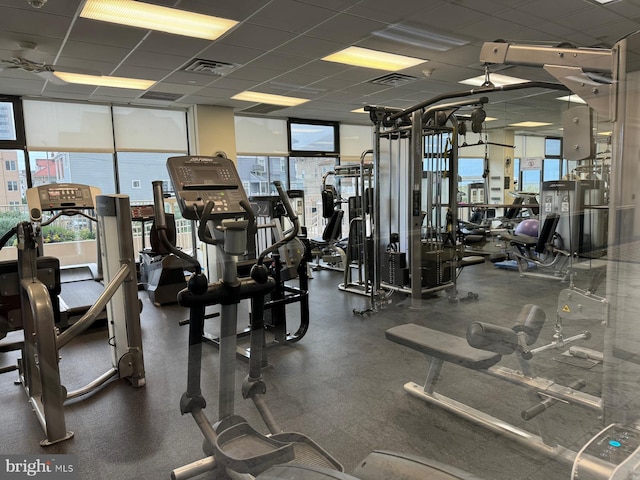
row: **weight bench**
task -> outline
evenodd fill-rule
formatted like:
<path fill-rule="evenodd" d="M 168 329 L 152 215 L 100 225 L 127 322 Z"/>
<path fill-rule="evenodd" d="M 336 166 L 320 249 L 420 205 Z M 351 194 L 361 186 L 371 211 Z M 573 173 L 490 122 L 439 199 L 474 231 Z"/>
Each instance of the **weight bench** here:
<path fill-rule="evenodd" d="M 529 349 L 537 340 L 546 318 L 544 311 L 536 305 L 528 304 L 523 307 L 512 329 L 482 322 L 474 322 L 469 325 L 465 338 L 411 323 L 392 327 L 384 333 L 388 340 L 426 355 L 428 367 L 424 386 L 411 382 L 405 384 L 404 388 L 409 394 L 435 405 L 497 433 L 532 447 L 545 454 L 562 456 L 568 454 L 561 447 L 548 445 L 540 437 L 469 406 L 440 394 L 435 391 L 437 384 L 441 379 L 443 364 L 449 363 L 483 373 L 502 380 L 534 390 L 542 400 L 521 412 L 522 419 L 530 420 L 559 401 L 576 404 L 602 413 L 602 403 L 600 398 L 578 391 L 585 384 L 581 380 L 569 386 L 560 385 L 553 381 L 535 376 L 528 361 L 538 351 L 547 348 Z M 521 370 L 514 370 L 498 365 L 503 355 L 517 354 Z M 572 461 L 573 457 L 564 459 Z"/>

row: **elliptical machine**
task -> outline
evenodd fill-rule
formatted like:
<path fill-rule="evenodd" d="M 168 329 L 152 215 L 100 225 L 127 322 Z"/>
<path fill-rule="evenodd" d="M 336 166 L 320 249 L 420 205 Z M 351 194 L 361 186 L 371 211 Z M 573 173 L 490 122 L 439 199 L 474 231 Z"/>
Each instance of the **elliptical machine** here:
<path fill-rule="evenodd" d="M 283 433 L 264 401 L 266 385 L 262 378 L 260 362 L 264 343 L 263 307 L 265 295 L 275 288 L 275 281 L 263 264 L 265 257 L 296 237 L 299 227 L 299 221 L 280 182 L 273 182 L 294 226 L 285 237 L 261 252 L 248 278 L 237 278 L 237 256 L 245 253 L 247 236 L 255 234 L 255 219 L 238 174 L 232 161 L 225 157 L 184 156 L 168 158 L 167 166 L 183 218 L 199 221 L 198 235 L 201 241 L 214 245 L 223 265 L 222 280 L 209 284 L 197 260 L 176 249 L 172 249 L 166 238 L 166 226 L 163 215 L 156 215 L 156 224 L 161 241 L 174 253 L 194 265 L 195 272 L 188 282 L 188 287 L 178 294 L 178 303 L 190 310 L 187 390 L 180 399 L 181 414 L 192 414 L 205 439 L 203 447 L 206 458 L 173 470 L 171 476 L 173 480 L 184 480 L 220 467 L 233 479 L 276 478 L 356 480 L 343 472 L 342 465 L 308 437 L 298 433 Z M 386 478 L 403 478 L 408 480 L 449 479 L 480 480 L 475 477 L 435 462 L 383 452 L 374 452 L 367 457 L 357 469 L 360 480 L 374 480 Z M 234 413 L 236 332 L 237 328 L 237 305 L 243 299 L 251 299 L 252 307 L 249 371 L 242 384 L 242 397 L 253 401 L 270 434 L 264 435 L 256 430 L 243 418 Z M 201 391 L 202 337 L 206 306 L 221 304 L 220 325 L 218 419 L 213 426 L 204 412 L 206 402 Z M 158 181 L 152 183 L 156 212 L 162 212 L 162 182 Z"/>

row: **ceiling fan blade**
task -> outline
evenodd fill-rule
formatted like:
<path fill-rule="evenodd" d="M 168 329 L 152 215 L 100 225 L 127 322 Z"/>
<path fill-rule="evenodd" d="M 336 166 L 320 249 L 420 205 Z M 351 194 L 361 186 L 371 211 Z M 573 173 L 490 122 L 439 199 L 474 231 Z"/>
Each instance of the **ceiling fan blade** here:
<path fill-rule="evenodd" d="M 52 71 L 45 71 L 41 72 L 32 72 L 39 77 L 52 83 L 58 85 L 65 85 L 68 83 L 61 79 L 56 76 Z"/>
<path fill-rule="evenodd" d="M 101 73 L 95 70 L 85 68 L 68 66 L 64 65 L 48 65 L 49 69 L 53 72 L 59 72 L 79 74 L 90 75 L 96 75 L 100 77 Z"/>

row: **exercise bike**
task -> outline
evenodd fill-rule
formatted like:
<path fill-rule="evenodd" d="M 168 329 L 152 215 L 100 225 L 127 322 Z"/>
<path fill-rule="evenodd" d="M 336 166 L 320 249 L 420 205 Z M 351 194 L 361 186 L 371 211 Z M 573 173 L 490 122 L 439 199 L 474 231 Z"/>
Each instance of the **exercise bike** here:
<path fill-rule="evenodd" d="M 442 464 L 424 459 L 378 451 L 371 453 L 357 468 L 355 477 L 345 474 L 341 464 L 307 436 L 293 432 L 283 432 L 268 408 L 264 399 L 266 384 L 262 378 L 260 362 L 264 341 L 263 308 L 265 295 L 275 288 L 275 282 L 264 265 L 265 257 L 297 236 L 299 221 L 280 182 L 273 182 L 294 226 L 283 238 L 263 251 L 252 268 L 250 277 L 237 278 L 237 257 L 246 251 L 247 236 L 255 233 L 255 219 L 233 162 L 225 157 L 184 156 L 168 158 L 167 166 L 183 217 L 199 222 L 198 235 L 201 241 L 214 246 L 223 266 L 222 278 L 219 282 L 209 283 L 198 261 L 178 250 L 173 250 L 166 238 L 166 228 L 163 215 L 157 215 L 156 224 L 161 241 L 174 253 L 193 264 L 195 272 L 188 282 L 188 287 L 178 294 L 178 304 L 189 308 L 189 340 L 187 390 L 180 399 L 181 414 L 192 414 L 204 437 L 203 449 L 207 457 L 191 464 L 172 470 L 171 477 L 175 480 L 183 480 L 215 469 L 224 470 L 229 477 L 244 479 L 313 479 L 372 480 L 386 478 L 403 478 L 409 480 L 447 479 L 480 480 L 474 476 Z M 244 298 L 252 301 L 251 344 L 248 374 L 242 385 L 242 398 L 252 400 L 270 433 L 266 436 L 254 428 L 243 418 L 234 413 L 236 331 L 237 327 L 237 305 Z M 201 389 L 202 335 L 206 306 L 221 304 L 220 326 L 218 420 L 212 424 L 204 412 L 206 405 Z M 162 181 L 152 182 L 156 212 L 162 212 Z"/>

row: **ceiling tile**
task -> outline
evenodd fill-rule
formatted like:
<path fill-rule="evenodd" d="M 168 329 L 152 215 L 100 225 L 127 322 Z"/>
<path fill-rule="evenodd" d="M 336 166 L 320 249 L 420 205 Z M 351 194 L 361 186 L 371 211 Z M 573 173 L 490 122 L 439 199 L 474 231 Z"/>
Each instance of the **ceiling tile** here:
<path fill-rule="evenodd" d="M 234 30 L 224 37 L 224 43 L 234 45 L 256 49 L 264 51 L 269 51 L 296 37 L 297 34 L 281 30 L 266 27 L 249 23 L 244 23 L 242 27 Z"/>
<path fill-rule="evenodd" d="M 169 70 L 157 69 L 132 65 L 122 65 L 115 70 L 111 75 L 124 77 L 153 80 L 157 81 L 163 79 L 173 72 Z"/>
<path fill-rule="evenodd" d="M 340 14 L 305 32 L 307 35 L 316 38 L 343 43 L 347 46 L 355 43 L 369 36 L 371 32 L 379 30 L 385 27 L 386 23 L 371 20 L 347 14 Z"/>
<path fill-rule="evenodd" d="M 98 60 L 111 63 L 120 63 L 127 55 L 131 51 L 127 48 L 108 45 L 74 41 L 71 40 L 66 42 L 62 51 L 63 57 L 68 57 L 86 60 Z"/>
<path fill-rule="evenodd" d="M 363 0 L 347 10 L 348 13 L 356 16 L 389 24 L 396 23 L 408 18 L 417 18 L 428 15 L 433 10 L 439 8 L 439 4 L 443 4 L 445 2 L 425 2 L 422 0 L 404 0 L 400 2 L 395 2 L 391 9 L 388 0 Z"/>
<path fill-rule="evenodd" d="M 301 35 L 292 40 L 275 49 L 274 52 L 299 56 L 299 57 L 314 58 L 323 57 L 344 48 L 343 44 L 337 42 Z"/>
<path fill-rule="evenodd" d="M 184 65 L 192 57 L 188 56 L 182 56 L 170 55 L 159 53 L 149 52 L 145 52 L 138 50 L 134 50 L 124 61 L 123 66 L 139 66 L 151 68 L 163 69 L 172 71 Z"/>
<path fill-rule="evenodd" d="M 319 6 L 335 11 L 343 11 L 354 5 L 353 4 L 353 0 L 298 0 L 302 3 Z"/>
<path fill-rule="evenodd" d="M 309 62 L 308 58 L 299 57 L 291 55 L 287 55 L 275 53 L 267 53 L 250 62 L 248 65 L 254 68 L 266 68 L 272 70 L 276 70 L 280 72 L 287 71 L 301 67 Z"/>
<path fill-rule="evenodd" d="M 244 65 L 263 54 L 265 54 L 263 50 L 216 42 L 211 46 L 198 54 L 198 58 L 213 60 L 229 63 Z"/>
<path fill-rule="evenodd" d="M 215 75 L 206 74 L 194 73 L 179 70 L 172 73 L 163 80 L 174 83 L 180 83 L 190 85 L 200 86 L 201 87 L 210 84 L 210 83 L 219 79 L 219 77 Z"/>
<path fill-rule="evenodd" d="M 2 7 L 2 15 L 0 15 L 0 29 L 3 37 L 14 38 L 17 34 L 34 32 L 39 35 L 58 38 L 64 38 L 72 21 L 72 17 L 46 13 L 41 10 Z"/>
<path fill-rule="evenodd" d="M 261 68 L 256 68 L 249 66 L 243 67 L 231 73 L 225 78 L 232 79 L 238 79 L 249 80 L 253 81 L 257 84 L 269 80 L 273 78 L 277 78 L 281 73 L 280 71 L 276 70 L 272 70 Z"/>
<path fill-rule="evenodd" d="M 299 33 L 303 33 L 337 14 L 335 11 L 320 7 L 299 2 L 292 0 L 272 0 L 263 8 L 250 18 L 249 22 L 261 26 Z"/>
<path fill-rule="evenodd" d="M 145 30 L 86 19 L 78 17 L 69 36 L 69 40 L 73 40 L 83 42 L 116 46 L 128 48 L 134 48 L 144 37 L 149 31 Z"/>
<path fill-rule="evenodd" d="M 142 41 L 138 48 L 140 51 L 182 56 L 193 56 L 204 50 L 211 45 L 211 41 L 195 38 L 186 37 L 159 32 L 150 32 L 148 36 Z"/>

